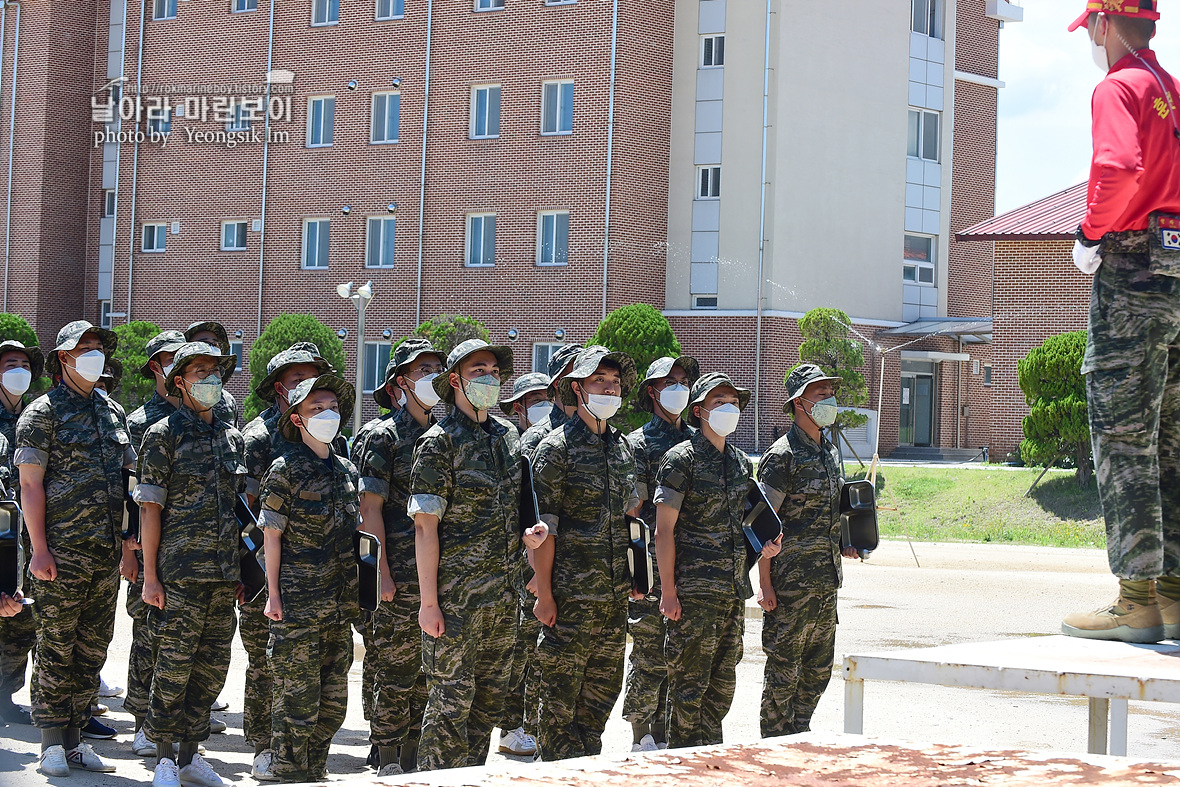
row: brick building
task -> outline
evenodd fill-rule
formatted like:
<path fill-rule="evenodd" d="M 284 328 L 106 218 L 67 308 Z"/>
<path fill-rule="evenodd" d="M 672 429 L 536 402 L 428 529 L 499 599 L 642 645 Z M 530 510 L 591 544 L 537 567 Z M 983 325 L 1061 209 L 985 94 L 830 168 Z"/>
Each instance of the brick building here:
<path fill-rule="evenodd" d="M 825 7 L 715 0 L 533 0 L 374 0 L 370 2 L 203 0 L 43 0 L 5 6 L 0 109 L 16 94 L 13 135 L 0 134 L 14 161 L 4 306 L 25 315 L 46 343 L 59 325 L 79 315 L 108 325 L 142 318 L 168 327 L 207 317 L 223 322 L 247 353 L 262 327 L 283 312 L 311 312 L 334 328 L 355 331 L 355 311 L 334 293 L 341 281 L 373 281 L 362 362 L 368 386 L 383 366 L 390 342 L 438 312 L 460 312 L 484 320 L 497 341 L 514 337 L 520 368 L 542 366 L 554 343 L 586 340 L 607 310 L 639 300 L 665 310 L 687 352 L 756 389 L 757 417 L 744 417 L 738 438 L 748 448 L 764 448 L 784 424 L 782 380 L 797 354 L 799 317 L 813 306 L 843 307 L 868 346 L 885 350 L 882 454 L 901 444 L 949 448 L 983 446 L 989 397 L 974 362 L 990 360 L 991 241 L 955 242 L 954 233 L 993 215 L 999 30 L 1022 12 L 1003 0 L 910 0 L 837 16 Z M 865 353 L 874 408 L 881 354 Z M 245 372 L 230 387 L 244 394 Z"/>

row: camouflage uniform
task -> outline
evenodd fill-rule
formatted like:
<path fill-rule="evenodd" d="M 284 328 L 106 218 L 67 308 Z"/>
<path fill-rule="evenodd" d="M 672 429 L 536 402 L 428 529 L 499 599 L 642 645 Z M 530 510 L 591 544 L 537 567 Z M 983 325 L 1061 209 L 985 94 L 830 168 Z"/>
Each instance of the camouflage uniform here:
<path fill-rule="evenodd" d="M 318 780 L 325 775 L 330 742 L 346 718 L 348 674 L 353 658 L 351 623 L 360 617 L 353 535 L 357 527 L 358 501 L 355 466 L 343 457 L 331 454 L 325 463 L 306 444 L 294 444 L 273 462 L 262 481 L 259 498 L 261 502 L 260 527 L 282 533 L 282 550 L 279 582 L 283 607 L 283 621 L 271 621 L 267 655 L 272 682 L 273 774 L 289 781 Z"/>
<path fill-rule="evenodd" d="M 668 450 L 657 472 L 653 502 L 680 511 L 673 533 L 676 550 L 675 585 L 682 608 L 681 619 L 667 622 L 665 652 L 668 668 L 668 740 L 672 748 L 722 743 L 722 721 L 730 709 L 736 686 L 736 666 L 743 656 L 744 601 L 753 594 L 747 568 L 742 521 L 752 466 L 744 452 L 728 443 L 720 454 L 702 431 L 695 431 L 690 439 Z"/>
<path fill-rule="evenodd" d="M 382 514 L 385 530 L 383 545 L 397 592 L 392 602 L 382 601 L 372 618 L 365 660 L 367 669 L 372 661 L 371 679 L 374 689 L 371 717 L 372 742 L 380 747 L 418 744 L 426 701 L 426 678 L 422 671 L 421 630 L 418 623 L 420 600 L 415 557 L 415 534 L 413 521 L 407 514 L 414 444 L 430 428 L 421 426 L 405 408 L 368 423 L 354 442 L 354 459 L 360 476 L 359 492 L 375 494 L 382 499 Z"/>
<path fill-rule="evenodd" d="M 112 637 L 118 589 L 124 490 L 122 468 L 135 460 L 125 423 L 107 398 L 95 392 L 85 399 L 64 383 L 28 405 L 18 421 L 14 464 L 44 467 L 46 540 L 57 564 L 57 578 L 52 583 L 31 578 L 37 636 L 32 691 L 32 719 L 39 728 L 81 728 L 88 721 L 91 701 L 98 689 L 99 673 Z M 109 351 L 115 347 L 113 334 L 109 342 Z"/>
<path fill-rule="evenodd" d="M 631 585 L 627 554 L 631 536 L 624 515 L 640 503 L 635 491 L 635 461 L 624 435 L 610 427 L 604 435 L 593 434 L 581 417 L 575 417 L 545 437 L 535 452 L 534 483 L 540 514 L 556 541 L 551 585 L 557 607 L 556 625 L 544 627 L 537 648 L 541 701 L 538 745 L 543 759 L 552 760 L 599 754 L 602 748 L 601 737 L 622 685 L 626 640 L 627 602 Z"/>
<path fill-rule="evenodd" d="M 26 607 L 13 617 L 0 618 L 0 703 L 24 687 L 29 655 L 36 643 L 36 630 L 32 610 Z M 10 473 L 9 489 L 15 493 L 19 493 L 19 478 L 11 464 L 16 435 L 17 415 L 0 404 L 0 435 L 4 440 L 0 453 L 0 465 L 9 469 Z M 31 556 L 31 550 L 27 534 L 22 530 L 22 541 L 26 565 Z M 30 574 L 25 573 L 25 588 L 31 588 Z"/>
<path fill-rule="evenodd" d="M 777 507 L 784 529 L 782 552 L 771 560 L 772 585 L 777 597 L 777 608 L 764 614 L 762 643 L 766 658 L 761 713 L 761 731 L 763 738 L 809 731 L 811 717 L 831 677 L 834 660 L 837 591 L 842 581 L 839 509 L 842 469 L 836 447 L 824 437 L 818 446 L 796 423 L 768 449 L 759 463 L 758 476 L 770 503 Z"/>
<path fill-rule="evenodd" d="M 520 474 L 519 432 L 510 423 L 490 415 L 483 424 L 474 422 L 456 406 L 447 417 L 426 431 L 414 448 L 408 515 L 423 513 L 438 516 L 439 560 L 436 591 L 446 630 L 439 639 L 421 634 L 423 666 L 427 677 L 428 694 L 419 747 L 418 768 L 428 770 L 484 764 L 507 689 L 506 665 L 513 655 L 516 599 L 512 575 L 518 570 Z"/>
<path fill-rule="evenodd" d="M 239 581 L 238 530 L 234 504 L 244 482 L 243 439 L 237 430 L 216 416 L 210 425 L 185 406 L 150 427 L 142 440 L 135 501 L 160 505 L 161 536 L 157 557 L 157 575 L 165 593 L 165 609 L 150 608 L 148 619 L 155 651 L 145 735 L 151 740 L 189 742 L 204 740 L 209 736 L 209 711 L 224 685 L 228 673 L 234 626 L 235 585 Z"/>

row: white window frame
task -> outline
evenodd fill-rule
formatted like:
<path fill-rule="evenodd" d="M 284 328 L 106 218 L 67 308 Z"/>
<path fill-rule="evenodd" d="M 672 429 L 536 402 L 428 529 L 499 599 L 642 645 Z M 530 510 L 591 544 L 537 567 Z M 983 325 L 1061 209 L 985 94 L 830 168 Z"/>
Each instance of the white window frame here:
<path fill-rule="evenodd" d="M 153 222 L 153 223 L 143 223 L 141 234 L 141 252 L 146 253 L 162 253 L 166 251 L 166 239 L 168 232 L 168 224 L 164 223 Z M 153 234 L 153 245 L 150 249 L 147 243 L 149 231 Z"/>
<path fill-rule="evenodd" d="M 331 26 L 339 23 L 339 0 L 312 0 L 311 7 L 311 27 L 317 27 Z M 317 21 L 317 13 L 322 6 L 325 13 L 325 19 L 322 21 Z M 335 11 L 335 18 L 332 17 L 332 11 Z"/>
<path fill-rule="evenodd" d="M 370 144 L 398 144 L 400 133 L 400 90 L 375 92 L 371 95 L 370 110 L 371 119 L 370 126 Z M 389 102 L 396 96 L 397 112 L 397 123 L 393 130 L 393 136 L 389 138 L 388 115 Z M 385 137 L 378 139 L 378 122 L 377 105 L 379 97 L 384 97 L 386 106 L 385 116 L 381 120 Z"/>
<path fill-rule="evenodd" d="M 539 212 L 537 216 L 536 257 L 536 265 L 543 267 L 559 267 L 568 265 L 569 257 L 569 210 L 550 210 Z M 544 259 L 545 235 L 544 227 L 546 218 L 553 218 L 553 250 L 552 259 L 548 260 Z M 564 258 L 560 260 L 556 246 L 556 237 L 558 233 L 558 226 L 562 216 L 566 224 L 566 240 Z"/>
<path fill-rule="evenodd" d="M 330 217 L 308 217 L 302 221 L 302 239 L 300 260 L 301 268 L 305 270 L 328 270 L 330 263 Z M 308 265 L 309 255 L 310 250 L 308 240 L 310 232 L 309 228 L 311 224 L 316 224 L 317 241 L 314 256 L 315 265 Z M 321 223 L 327 226 L 328 246 L 324 254 L 325 258 L 321 265 L 319 260 L 320 234 L 322 230 Z"/>
<path fill-rule="evenodd" d="M 110 300 L 99 300 L 99 323 L 100 327 L 109 330 L 111 329 L 112 317 L 111 318 L 112 305 Z"/>
<path fill-rule="evenodd" d="M 505 0 L 475 0 L 473 10 L 477 12 L 502 11 L 505 7 Z"/>
<path fill-rule="evenodd" d="M 554 353 L 564 345 L 560 343 L 544 342 L 533 343 L 532 368 L 533 372 L 547 373 L 548 369 L 548 363 Z M 538 364 L 538 350 L 542 348 L 546 348 L 544 363 Z"/>
<path fill-rule="evenodd" d="M 933 110 L 911 107 L 907 116 L 907 157 L 937 163 L 941 162 L 941 140 L 942 122 L 941 113 Z M 935 158 L 927 158 L 927 136 L 929 131 L 928 126 L 933 116 L 936 127 L 933 133 L 933 140 L 935 148 Z M 916 154 L 911 152 L 911 131 L 915 124 L 916 116 Z"/>
<path fill-rule="evenodd" d="M 334 146 L 334 95 L 318 95 L 308 97 L 305 147 L 310 148 L 328 148 Z M 324 122 L 326 116 L 321 109 L 320 130 L 319 128 L 321 142 L 313 142 L 313 136 L 314 126 L 313 121 L 314 106 L 318 103 L 325 107 L 330 100 L 332 108 L 331 117 L 331 135 L 328 142 L 323 142 Z"/>
<path fill-rule="evenodd" d="M 380 21 L 399 20 L 404 18 L 404 0 L 376 0 L 375 5 L 375 20 Z M 381 7 L 384 2 L 389 2 L 390 14 L 382 16 L 381 11 Z"/>
<path fill-rule="evenodd" d="M 701 35 L 699 67 L 703 69 L 724 68 L 725 52 L 725 34 Z M 711 41 L 712 47 L 708 47 Z M 716 46 L 720 41 L 720 47 Z M 717 57 L 720 50 L 720 58 Z"/>
<path fill-rule="evenodd" d="M 387 215 L 374 215 L 367 218 L 366 225 L 365 268 L 391 269 L 395 267 L 395 263 L 387 264 L 382 263 L 386 256 L 387 246 L 396 247 L 396 217 Z M 375 226 L 379 235 L 377 239 L 379 264 L 372 264 L 371 247 Z"/>
<path fill-rule="evenodd" d="M 117 194 L 116 189 L 103 189 L 103 197 L 102 218 L 111 217 L 115 216 L 117 208 Z"/>
<path fill-rule="evenodd" d="M 229 220 L 221 222 L 221 241 L 220 250 L 225 251 L 243 251 L 247 250 L 247 240 L 249 228 L 249 222 L 242 220 Z M 226 228 L 230 226 L 241 227 L 240 235 L 241 245 L 226 246 Z M 239 234 L 235 229 L 235 235 Z M 235 237 L 235 243 L 239 238 Z"/>
<path fill-rule="evenodd" d="M 471 92 L 469 133 L 469 139 L 498 139 L 500 135 L 500 120 L 502 104 L 502 85 L 498 84 L 473 85 Z M 492 90 L 497 91 L 497 95 L 495 120 L 496 134 L 487 133 L 481 134 L 477 133 L 477 123 L 479 119 L 478 107 L 479 93 L 484 92 L 488 95 L 485 99 L 484 124 L 486 132 L 490 126 L 492 116 L 490 111 Z"/>
<path fill-rule="evenodd" d="M 936 273 L 938 256 L 937 241 L 937 236 L 908 232 L 903 235 L 918 238 L 930 240 L 930 261 L 910 260 L 903 257 L 903 283 L 925 287 L 937 287 Z M 907 278 L 907 272 L 911 267 L 914 271 L 914 279 Z M 925 271 L 929 273 L 929 281 L 922 281 L 922 275 Z"/>
<path fill-rule="evenodd" d="M 911 0 L 911 10 L 910 15 L 911 31 L 937 39 L 943 39 L 944 15 L 944 0 Z M 920 10 L 922 14 L 922 23 L 915 24 L 915 15 Z"/>
<path fill-rule="evenodd" d="M 470 268 L 489 268 L 495 266 L 495 226 L 497 214 L 493 212 L 475 212 L 466 215 L 464 266 Z M 492 258 L 491 262 L 484 261 L 483 254 L 486 245 L 484 239 L 486 228 L 486 222 L 487 218 L 492 218 Z M 480 262 L 472 263 L 472 256 L 474 223 L 476 219 L 480 219 Z"/>
<path fill-rule="evenodd" d="M 171 107 L 165 108 L 147 108 L 147 129 L 150 134 L 171 134 Z"/>
<path fill-rule="evenodd" d="M 177 0 L 153 0 L 152 7 L 152 21 L 158 21 L 176 19 L 177 15 Z M 163 12 L 161 14 L 161 8 L 163 8 Z"/>
<path fill-rule="evenodd" d="M 715 200 L 720 199 L 721 165 L 716 165 L 697 166 L 696 193 L 695 200 Z"/>
<path fill-rule="evenodd" d="M 387 341 L 365 341 L 363 361 L 364 367 L 362 371 L 362 385 L 364 394 L 370 394 L 384 383 L 384 371 L 392 352 L 392 343 Z M 374 372 L 372 380 L 370 382 L 369 375 L 370 371 Z M 382 360 L 382 348 L 384 348 L 384 360 Z M 370 361 L 371 356 L 376 363 Z M 370 388 L 369 382 L 374 383 Z"/>
<path fill-rule="evenodd" d="M 243 372 L 245 359 L 244 356 L 244 342 L 240 339 L 231 339 L 229 343 L 230 345 L 230 354 L 236 356 L 236 361 L 235 372 Z"/>
<path fill-rule="evenodd" d="M 230 120 L 226 121 L 225 127 L 227 132 L 246 132 L 252 130 L 252 120 L 248 117 L 243 117 L 246 106 L 242 100 L 238 99 L 232 99 L 230 103 Z"/>
<path fill-rule="evenodd" d="M 233 5 L 232 13 L 245 13 L 257 10 L 257 0 L 234 0 Z"/>
<path fill-rule="evenodd" d="M 571 135 L 573 131 L 573 122 L 574 80 L 568 79 L 561 80 L 550 80 L 542 82 L 542 91 L 540 127 L 542 136 L 556 136 Z M 546 98 L 550 86 L 557 86 L 557 109 L 555 113 L 555 130 L 546 130 L 546 117 L 548 104 Z M 562 130 L 562 118 L 564 114 L 565 105 L 563 98 L 565 85 L 570 85 L 570 127 Z"/>

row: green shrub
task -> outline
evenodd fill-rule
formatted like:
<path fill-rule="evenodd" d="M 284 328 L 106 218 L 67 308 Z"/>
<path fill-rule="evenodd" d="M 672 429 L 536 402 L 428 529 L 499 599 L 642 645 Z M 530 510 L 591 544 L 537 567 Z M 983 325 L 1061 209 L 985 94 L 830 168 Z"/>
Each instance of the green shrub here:
<path fill-rule="evenodd" d="M 1091 447 L 1087 408 L 1085 382 L 1080 370 L 1086 342 L 1086 331 L 1075 331 L 1048 338 L 1041 346 L 1033 348 L 1017 365 L 1018 381 L 1031 411 L 1022 421 L 1024 437 L 1020 445 L 1020 456 L 1027 465 L 1048 466 L 1066 458 L 1074 462 L 1078 484 L 1088 486 L 1092 471 Z"/>
<path fill-rule="evenodd" d="M 602 345 L 613 351 L 627 353 L 635 362 L 639 379 L 643 377 L 647 368 L 654 360 L 665 356 L 678 357 L 681 353 L 681 345 L 675 336 L 668 320 L 650 304 L 638 303 L 619 308 L 608 314 L 589 341 L 587 345 Z M 635 408 L 635 390 L 625 400 L 621 409 L 612 421 L 621 428 L 627 427 L 636 428 L 646 423 L 650 415 Z"/>
<path fill-rule="evenodd" d="M 268 324 L 249 352 L 249 368 L 251 375 L 250 391 L 244 403 L 244 418 L 247 423 L 269 406 L 253 391 L 265 377 L 267 364 L 279 352 L 287 349 L 296 342 L 311 342 L 317 345 L 321 354 L 341 375 L 345 375 L 346 358 L 342 342 L 335 332 L 312 315 L 304 314 L 285 314 L 277 317 Z"/>
<path fill-rule="evenodd" d="M 129 413 L 141 406 L 151 397 L 155 389 L 155 381 L 144 378 L 138 370 L 147 363 L 146 346 L 148 341 L 161 332 L 161 328 L 149 321 L 134 321 L 116 326 L 112 329 L 118 338 L 118 344 L 113 357 L 123 364 L 123 375 L 116 398 Z"/>

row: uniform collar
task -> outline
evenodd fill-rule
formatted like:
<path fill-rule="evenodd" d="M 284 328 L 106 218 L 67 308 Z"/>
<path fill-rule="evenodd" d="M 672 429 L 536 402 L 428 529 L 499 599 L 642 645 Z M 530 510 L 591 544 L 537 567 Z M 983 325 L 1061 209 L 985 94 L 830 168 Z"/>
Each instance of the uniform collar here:
<path fill-rule="evenodd" d="M 682 418 L 679 429 L 669 422 L 657 415 L 653 414 L 647 425 L 650 430 L 656 432 L 666 432 L 670 434 L 685 436 L 690 436 L 692 433 L 687 423 Z"/>
<path fill-rule="evenodd" d="M 482 432 L 497 436 L 503 436 L 507 430 L 489 412 L 486 420 L 481 423 L 473 420 L 457 407 L 453 407 L 448 419 L 452 421 L 464 430 L 475 432 Z"/>
<path fill-rule="evenodd" d="M 195 424 L 198 430 L 212 431 L 215 432 L 223 430 L 228 426 L 214 414 L 211 423 L 207 423 L 194 411 L 190 408 L 183 405 L 176 409 L 181 413 L 183 417 Z"/>
<path fill-rule="evenodd" d="M 727 457 L 731 455 L 733 451 L 731 443 L 727 440 L 725 444 L 725 448 L 724 452 L 719 452 L 709 439 L 705 436 L 703 430 L 697 429 L 692 433 L 690 438 L 694 447 L 698 452 L 702 451 L 706 451 L 706 455 L 721 458 Z"/>
<path fill-rule="evenodd" d="M 1133 67 L 1140 64 L 1140 59 L 1150 62 L 1153 66 L 1158 67 L 1158 61 L 1154 52 L 1149 48 L 1145 48 L 1133 53 L 1129 53 L 1112 65 L 1108 71 L 1108 75 L 1129 67 Z"/>
<path fill-rule="evenodd" d="M 798 423 L 793 421 L 791 430 L 795 432 L 805 443 L 818 449 L 822 449 L 826 445 L 830 443 L 821 431 L 821 437 L 819 445 L 798 425 Z"/>
<path fill-rule="evenodd" d="M 596 444 L 601 441 L 610 444 L 614 444 L 617 440 L 620 434 L 608 422 L 606 431 L 600 435 L 591 430 L 588 424 L 579 416 L 565 419 L 572 425 L 571 430 L 581 432 L 582 439 L 591 444 Z"/>

